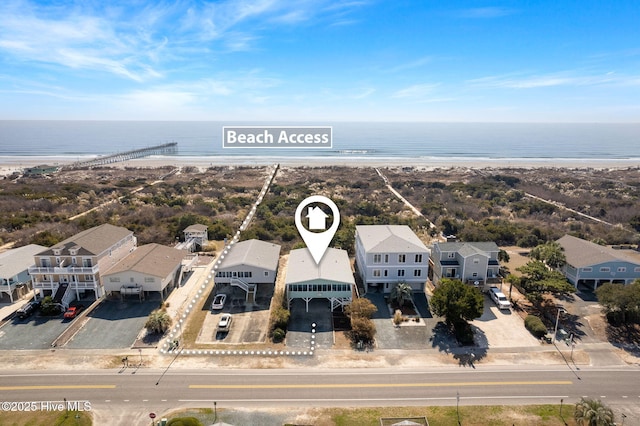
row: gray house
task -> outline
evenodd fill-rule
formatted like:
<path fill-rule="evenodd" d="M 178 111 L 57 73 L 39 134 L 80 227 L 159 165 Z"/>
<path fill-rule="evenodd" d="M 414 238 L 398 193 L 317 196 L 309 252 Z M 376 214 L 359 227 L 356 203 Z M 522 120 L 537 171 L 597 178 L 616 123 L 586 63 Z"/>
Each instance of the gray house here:
<path fill-rule="evenodd" d="M 410 285 L 414 291 L 423 291 L 428 275 L 428 268 L 429 250 L 413 231 L 407 225 L 360 225 L 356 227 L 355 244 L 356 252 L 355 265 L 367 292 L 371 290 L 380 290 L 388 294 L 398 282 L 404 282 Z"/>
<path fill-rule="evenodd" d="M 251 294 L 255 300 L 257 286 L 268 285 L 274 286 L 278 268 L 281 246 L 279 245 L 254 239 L 238 242 L 224 257 L 215 275 L 215 284 L 228 284 L 243 289 L 246 293 L 246 301 Z"/>
<path fill-rule="evenodd" d="M 307 248 L 293 250 L 290 252 L 285 282 L 287 299 L 289 306 L 294 299 L 301 299 L 305 301 L 307 313 L 309 302 L 314 299 L 328 299 L 332 313 L 338 307 L 342 308 L 352 302 L 355 281 L 348 255 L 345 250 L 332 248 L 328 248 L 319 264 L 316 264 Z"/>
<path fill-rule="evenodd" d="M 595 290 L 597 286 L 608 282 L 628 284 L 640 278 L 640 253 L 633 250 L 616 249 L 600 245 L 569 235 L 565 235 L 556 241 L 563 248 L 567 263 L 560 269 L 565 276 L 576 288 L 581 284 L 591 287 Z"/>
<path fill-rule="evenodd" d="M 28 268 L 34 265 L 34 255 L 47 249 L 46 247 L 33 244 L 9 250 L 0 254 L 0 294 L 0 299 L 4 298 L 5 293 L 12 304 L 14 301 L 14 297 L 21 297 L 31 288 L 31 279 L 28 273 Z"/>
<path fill-rule="evenodd" d="M 182 250 L 151 243 L 137 248 L 102 275 L 105 293 L 119 293 L 121 297 L 128 295 L 138 295 L 141 299 L 150 292 L 158 292 L 163 300 L 169 292 L 179 284 L 182 276 L 182 262 L 186 253 Z"/>
<path fill-rule="evenodd" d="M 493 242 L 435 242 L 432 247 L 430 260 L 432 264 L 433 281 L 434 285 L 438 285 L 442 278 L 448 278 L 457 279 L 463 282 L 483 286 L 488 283 L 499 280 L 499 271 L 500 265 L 498 259 L 499 247 Z"/>

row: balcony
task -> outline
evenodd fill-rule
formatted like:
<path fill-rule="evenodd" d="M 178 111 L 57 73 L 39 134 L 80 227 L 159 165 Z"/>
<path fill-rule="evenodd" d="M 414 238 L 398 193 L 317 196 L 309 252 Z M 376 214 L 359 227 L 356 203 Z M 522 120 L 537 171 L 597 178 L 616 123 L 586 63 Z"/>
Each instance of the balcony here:
<path fill-rule="evenodd" d="M 97 280 L 95 281 L 89 281 L 69 282 L 69 288 L 76 289 L 93 289 L 97 286 L 98 282 Z M 60 283 L 59 281 L 33 281 L 32 284 L 34 289 L 44 289 L 48 290 L 54 288 L 54 289 L 58 287 Z"/>
<path fill-rule="evenodd" d="M 97 265 L 90 267 L 84 267 L 76 265 L 68 265 L 70 266 L 63 267 L 59 266 L 55 267 L 37 267 L 35 266 L 29 267 L 28 272 L 31 275 L 43 274 L 54 275 L 69 275 L 74 274 L 93 275 L 98 273 L 99 269 Z"/>

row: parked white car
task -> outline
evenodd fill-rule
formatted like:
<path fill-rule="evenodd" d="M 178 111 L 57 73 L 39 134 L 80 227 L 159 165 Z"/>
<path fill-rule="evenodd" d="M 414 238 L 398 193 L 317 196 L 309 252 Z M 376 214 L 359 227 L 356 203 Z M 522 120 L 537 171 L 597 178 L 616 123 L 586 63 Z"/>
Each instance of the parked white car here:
<path fill-rule="evenodd" d="M 491 287 L 489 293 L 490 296 L 499 309 L 503 310 L 504 309 L 508 310 L 511 308 L 511 304 L 504 294 L 496 287 Z"/>
<path fill-rule="evenodd" d="M 218 324 L 218 330 L 221 331 L 229 331 L 231 324 L 232 319 L 232 315 L 231 314 L 225 313 L 226 314 L 222 314 Z"/>

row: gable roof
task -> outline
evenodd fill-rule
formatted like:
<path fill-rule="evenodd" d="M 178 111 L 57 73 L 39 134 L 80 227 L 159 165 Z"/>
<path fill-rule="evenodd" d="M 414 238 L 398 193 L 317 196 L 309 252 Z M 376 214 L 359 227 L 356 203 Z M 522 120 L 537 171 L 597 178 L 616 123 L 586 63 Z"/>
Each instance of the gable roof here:
<path fill-rule="evenodd" d="M 355 285 L 355 281 L 347 251 L 340 249 L 328 248 L 319 264 L 316 264 L 310 252 L 307 248 L 291 250 L 287 266 L 286 284 L 297 283 L 320 279 L 334 282 L 345 283 Z"/>
<path fill-rule="evenodd" d="M 200 224 L 194 224 L 189 226 L 183 230 L 183 233 L 190 232 L 203 232 L 207 231 L 208 227 L 206 225 Z"/>
<path fill-rule="evenodd" d="M 279 245 L 254 239 L 250 239 L 236 244 L 225 257 L 220 265 L 219 270 L 227 268 L 231 268 L 244 265 L 270 270 L 277 271 L 281 246 Z"/>
<path fill-rule="evenodd" d="M 569 235 L 565 235 L 556 241 L 563 248 L 567 263 L 568 264 L 575 267 L 585 267 L 599 264 L 607 262 L 628 262 L 640 266 L 640 259 L 622 250 L 617 250 Z"/>
<path fill-rule="evenodd" d="M 28 269 L 29 267 L 34 265 L 34 255 L 42 251 L 48 249 L 44 246 L 31 244 L 21 247 L 8 250 L 0 254 L 0 278 L 10 278 L 15 276 Z"/>
<path fill-rule="evenodd" d="M 70 249 L 77 247 L 79 255 L 98 255 L 128 236 L 134 233 L 124 227 L 120 227 L 109 224 L 104 224 L 86 230 L 79 233 L 56 244 L 50 248 L 38 253 L 37 255 L 49 256 L 53 255 L 53 248 L 62 249 L 62 255 L 68 255 Z"/>
<path fill-rule="evenodd" d="M 155 243 L 151 243 L 137 248 L 107 271 L 104 276 L 130 271 L 136 272 L 157 277 L 164 278 L 175 271 L 181 264 L 185 255 L 185 251 L 160 245 Z"/>
<path fill-rule="evenodd" d="M 356 232 L 364 248 L 367 253 L 382 253 L 423 252 L 429 252 L 424 244 L 411 229 L 406 225 L 357 225 Z"/>
<path fill-rule="evenodd" d="M 436 242 L 433 246 L 438 248 L 440 252 L 458 252 L 461 256 L 466 257 L 473 255 L 486 255 L 491 252 L 499 252 L 499 248 L 495 242 Z"/>

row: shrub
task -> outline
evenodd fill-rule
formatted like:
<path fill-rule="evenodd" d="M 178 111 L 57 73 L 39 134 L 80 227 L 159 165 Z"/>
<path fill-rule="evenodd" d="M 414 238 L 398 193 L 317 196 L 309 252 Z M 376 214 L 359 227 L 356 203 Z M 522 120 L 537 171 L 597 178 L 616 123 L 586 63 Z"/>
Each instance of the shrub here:
<path fill-rule="evenodd" d="M 41 311 L 42 315 L 46 316 L 50 316 L 57 315 L 61 312 L 60 306 L 54 302 L 52 296 L 47 296 L 42 299 L 41 305 Z"/>
<path fill-rule="evenodd" d="M 197 418 L 193 417 L 180 417 L 182 418 L 177 418 L 171 419 L 167 422 L 167 426 L 203 426 L 203 423 L 198 420 Z"/>
<path fill-rule="evenodd" d="M 526 329 L 530 331 L 536 338 L 541 338 L 545 336 L 547 332 L 546 326 L 544 324 L 541 319 L 533 315 L 528 315 L 525 320 L 525 325 Z"/>
<path fill-rule="evenodd" d="M 286 335 L 286 333 L 283 329 L 279 328 L 277 328 L 273 331 L 272 335 L 272 339 L 274 343 L 279 343 L 283 341 Z"/>
<path fill-rule="evenodd" d="M 365 343 L 373 342 L 376 331 L 375 325 L 371 319 L 359 317 L 351 317 L 351 325 L 352 329 L 350 332 L 350 336 L 351 340 L 355 343 L 361 341 Z"/>
<path fill-rule="evenodd" d="M 393 323 L 396 325 L 398 325 L 402 322 L 403 318 L 402 313 L 399 309 L 396 309 L 394 313 L 393 319 Z"/>
<path fill-rule="evenodd" d="M 158 309 L 151 312 L 145 324 L 145 328 L 151 333 L 165 333 L 171 326 L 172 320 L 169 314 L 163 309 Z"/>

